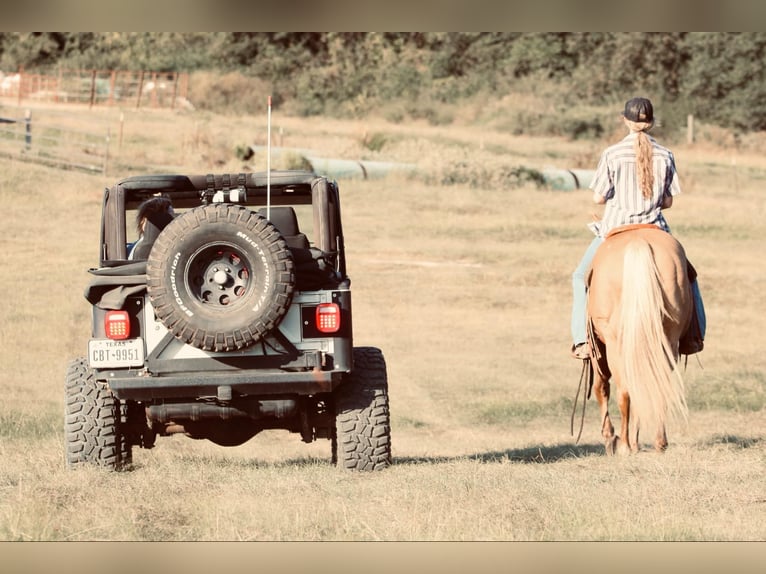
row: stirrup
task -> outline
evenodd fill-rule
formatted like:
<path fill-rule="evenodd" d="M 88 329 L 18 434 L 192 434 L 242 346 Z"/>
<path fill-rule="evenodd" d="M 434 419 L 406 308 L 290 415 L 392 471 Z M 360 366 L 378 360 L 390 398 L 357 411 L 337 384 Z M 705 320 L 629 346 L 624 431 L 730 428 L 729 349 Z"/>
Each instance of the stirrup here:
<path fill-rule="evenodd" d="M 591 359 L 591 352 L 589 343 L 586 342 L 575 345 L 572 345 L 570 352 L 572 357 L 576 359 L 582 360 Z"/>

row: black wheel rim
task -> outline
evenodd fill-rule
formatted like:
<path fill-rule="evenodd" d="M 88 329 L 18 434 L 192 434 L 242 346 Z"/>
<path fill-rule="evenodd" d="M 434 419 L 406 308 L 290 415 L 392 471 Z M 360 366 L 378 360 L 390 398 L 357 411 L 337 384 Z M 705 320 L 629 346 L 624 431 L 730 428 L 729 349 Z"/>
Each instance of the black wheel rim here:
<path fill-rule="evenodd" d="M 185 276 L 187 290 L 197 302 L 205 306 L 226 308 L 235 307 L 244 300 L 251 289 L 254 281 L 253 270 L 246 256 L 238 247 L 228 244 L 218 243 L 204 246 L 194 252 L 189 259 Z"/>

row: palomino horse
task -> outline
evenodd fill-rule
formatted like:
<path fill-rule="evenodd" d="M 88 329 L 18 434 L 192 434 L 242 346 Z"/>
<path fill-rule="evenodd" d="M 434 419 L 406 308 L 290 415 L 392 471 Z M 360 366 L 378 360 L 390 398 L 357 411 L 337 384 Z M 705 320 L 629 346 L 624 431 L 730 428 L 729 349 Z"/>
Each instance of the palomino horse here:
<path fill-rule="evenodd" d="M 593 259 L 588 295 L 588 313 L 590 318 L 592 359 L 595 366 L 594 392 L 599 405 L 607 454 L 626 454 L 638 451 L 639 426 L 656 429 L 655 448 L 661 452 L 667 447 L 666 422 L 674 415 L 686 420 L 687 412 L 683 383 L 679 367 L 679 339 L 691 322 L 693 301 L 684 249 L 672 235 L 653 225 L 634 225 L 616 229 L 600 246 Z M 616 436 L 608 412 L 611 379 L 615 383 L 621 418 L 620 436 Z"/>

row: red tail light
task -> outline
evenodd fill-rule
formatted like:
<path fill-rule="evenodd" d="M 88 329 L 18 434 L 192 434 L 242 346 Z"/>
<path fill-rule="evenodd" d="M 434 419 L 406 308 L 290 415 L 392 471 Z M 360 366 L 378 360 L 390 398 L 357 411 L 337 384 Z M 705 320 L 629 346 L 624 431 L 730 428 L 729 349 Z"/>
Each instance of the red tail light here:
<path fill-rule="evenodd" d="M 118 340 L 128 339 L 130 332 L 130 319 L 127 311 L 117 310 L 119 311 L 107 311 L 105 318 L 105 329 L 106 335 L 109 339 Z"/>
<path fill-rule="evenodd" d="M 334 303 L 325 303 L 317 306 L 316 311 L 316 329 L 322 333 L 335 333 L 341 328 L 341 320 L 340 309 L 338 305 Z"/>

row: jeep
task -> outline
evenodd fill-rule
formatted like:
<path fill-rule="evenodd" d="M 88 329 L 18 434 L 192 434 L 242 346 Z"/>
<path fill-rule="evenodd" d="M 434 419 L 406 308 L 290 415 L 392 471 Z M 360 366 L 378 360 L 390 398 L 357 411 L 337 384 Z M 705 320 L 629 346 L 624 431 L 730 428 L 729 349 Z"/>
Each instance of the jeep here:
<path fill-rule="evenodd" d="M 305 443 L 328 438 L 333 465 L 350 470 L 378 470 L 391 464 L 391 441 L 386 363 L 380 348 L 353 347 L 350 279 L 347 275 L 338 183 L 307 171 L 286 170 L 254 173 L 194 175 L 148 175 L 129 177 L 104 190 L 99 247 L 99 266 L 91 269 L 84 295 L 92 307 L 92 327 L 86 355 L 68 363 L 65 384 L 65 419 L 66 463 L 71 469 L 89 463 L 120 471 L 132 464 L 133 447 L 152 448 L 157 438 L 182 433 L 194 439 L 206 439 L 222 446 L 239 446 L 264 429 L 281 429 L 298 434 Z M 171 201 L 174 215 L 163 229 L 157 229 L 145 257 L 130 257 L 130 248 L 139 231 L 133 227 L 138 207 L 152 197 L 164 197 Z"/>

